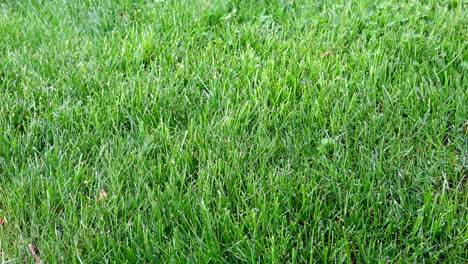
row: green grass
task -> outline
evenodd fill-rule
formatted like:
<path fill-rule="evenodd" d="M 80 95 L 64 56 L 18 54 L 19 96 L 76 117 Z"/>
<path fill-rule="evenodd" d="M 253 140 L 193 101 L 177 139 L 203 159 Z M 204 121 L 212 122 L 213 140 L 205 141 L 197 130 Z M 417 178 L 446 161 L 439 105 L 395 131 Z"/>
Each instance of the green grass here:
<path fill-rule="evenodd" d="M 353 1 L 297 0 L 232 0 L 86 1 L 76 0 L 26 1 L 0 0 L 0 220 L 0 263 L 32 263 L 34 259 L 27 244 L 37 245 L 43 263 L 419 263 L 466 263 L 468 259 L 468 26 L 467 2 L 463 0 L 357 0 Z M 103 189 L 108 195 L 98 199 Z"/>

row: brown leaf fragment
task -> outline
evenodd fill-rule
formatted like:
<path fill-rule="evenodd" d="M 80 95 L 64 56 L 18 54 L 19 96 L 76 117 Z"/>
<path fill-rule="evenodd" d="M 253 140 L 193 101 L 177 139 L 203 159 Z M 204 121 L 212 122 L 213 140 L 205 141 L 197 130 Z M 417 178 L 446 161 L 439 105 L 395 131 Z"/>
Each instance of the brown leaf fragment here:
<path fill-rule="evenodd" d="M 5 221 L 4 219 L 0 219 L 0 226 L 4 226 L 6 222 Z"/>

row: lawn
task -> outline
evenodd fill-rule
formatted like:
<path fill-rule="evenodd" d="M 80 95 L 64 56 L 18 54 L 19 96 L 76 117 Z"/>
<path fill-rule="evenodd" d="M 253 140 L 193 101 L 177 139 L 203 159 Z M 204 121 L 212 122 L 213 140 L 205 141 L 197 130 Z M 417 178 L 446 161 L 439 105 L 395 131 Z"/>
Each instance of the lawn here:
<path fill-rule="evenodd" d="M 33 263 L 36 257 L 45 263 L 467 263 L 468 254 L 468 2 L 464 0 L 329 0 L 49 0 L 0 0 L 0 263 Z"/>

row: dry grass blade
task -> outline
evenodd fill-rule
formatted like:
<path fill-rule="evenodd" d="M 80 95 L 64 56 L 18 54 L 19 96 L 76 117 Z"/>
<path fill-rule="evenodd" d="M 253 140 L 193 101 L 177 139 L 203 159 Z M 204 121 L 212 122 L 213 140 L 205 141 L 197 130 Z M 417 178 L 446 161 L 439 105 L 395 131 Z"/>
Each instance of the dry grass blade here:
<path fill-rule="evenodd" d="M 39 257 L 38 254 L 38 247 L 34 245 L 30 244 L 29 243 L 29 247 L 32 254 L 35 260 L 36 264 L 42 264 L 42 262 Z"/>
<path fill-rule="evenodd" d="M 332 51 L 328 51 L 326 52 L 320 56 L 322 57 L 320 58 L 325 58 L 335 53 Z"/>

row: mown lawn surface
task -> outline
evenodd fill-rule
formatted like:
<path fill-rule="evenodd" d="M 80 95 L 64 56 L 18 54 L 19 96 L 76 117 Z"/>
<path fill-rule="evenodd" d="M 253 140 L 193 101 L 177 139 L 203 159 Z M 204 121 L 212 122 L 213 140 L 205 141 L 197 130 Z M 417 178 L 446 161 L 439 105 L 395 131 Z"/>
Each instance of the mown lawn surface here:
<path fill-rule="evenodd" d="M 38 257 L 45 263 L 447 263 L 468 262 L 468 22 L 467 2 L 463 0 L 347 0 L 331 1 L 309 0 L 119 0 L 76 0 L 26 1 L 0 0 L 0 263 L 35 262 L 28 245 L 38 246 Z"/>

